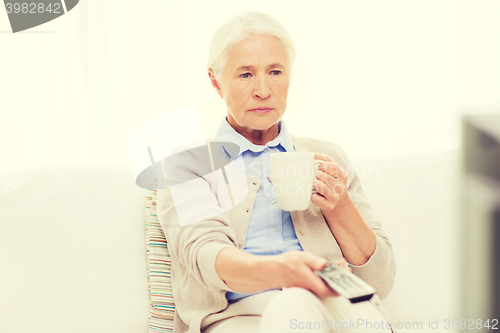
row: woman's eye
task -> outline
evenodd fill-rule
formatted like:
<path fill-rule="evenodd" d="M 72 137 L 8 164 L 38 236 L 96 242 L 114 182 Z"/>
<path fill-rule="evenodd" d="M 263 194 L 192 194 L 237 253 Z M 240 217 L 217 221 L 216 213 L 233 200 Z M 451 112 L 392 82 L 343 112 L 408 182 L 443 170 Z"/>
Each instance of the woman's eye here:
<path fill-rule="evenodd" d="M 241 74 L 240 77 L 244 78 L 248 78 L 249 77 L 244 75 L 250 75 L 250 73 L 243 73 L 245 74 Z"/>
<path fill-rule="evenodd" d="M 279 70 L 273 70 L 272 73 L 275 75 L 278 75 L 282 72 Z M 278 73 L 276 74 L 273 73 Z"/>

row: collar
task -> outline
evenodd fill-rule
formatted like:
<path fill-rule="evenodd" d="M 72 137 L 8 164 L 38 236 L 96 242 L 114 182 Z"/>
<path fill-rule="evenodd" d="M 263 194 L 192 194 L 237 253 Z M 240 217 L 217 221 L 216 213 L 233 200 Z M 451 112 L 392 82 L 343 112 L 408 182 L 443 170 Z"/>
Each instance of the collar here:
<path fill-rule="evenodd" d="M 221 142 L 223 147 L 225 142 L 230 142 L 236 144 L 240 147 L 239 153 L 231 153 L 229 149 L 223 149 L 234 159 L 247 150 L 255 152 L 260 152 L 269 147 L 274 147 L 281 145 L 287 152 L 291 152 L 295 151 L 292 139 L 288 132 L 287 127 L 283 119 L 280 120 L 278 124 L 279 128 L 279 133 L 277 137 L 265 145 L 256 145 L 234 130 L 234 128 L 227 122 L 227 115 L 221 122 L 218 130 L 215 136 L 219 142 Z"/>

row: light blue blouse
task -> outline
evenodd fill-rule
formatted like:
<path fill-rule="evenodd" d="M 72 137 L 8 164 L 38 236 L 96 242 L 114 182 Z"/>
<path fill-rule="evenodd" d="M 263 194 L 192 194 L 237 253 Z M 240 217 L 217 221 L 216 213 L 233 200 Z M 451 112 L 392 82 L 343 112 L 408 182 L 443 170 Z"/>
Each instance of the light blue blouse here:
<path fill-rule="evenodd" d="M 284 121 L 280 119 L 279 126 L 280 130 L 278 136 L 264 146 L 254 144 L 238 133 L 230 126 L 226 117 L 222 121 L 216 134 L 218 142 L 229 142 L 237 144 L 240 148 L 239 154 L 232 155 L 225 150 L 228 158 L 235 159 L 242 154 L 248 176 L 262 181 L 262 185 L 257 194 L 254 207 L 247 231 L 244 251 L 257 255 L 276 255 L 292 250 L 303 250 L 297 238 L 289 212 L 281 210 L 278 206 L 272 185 L 268 178 L 271 166 L 270 161 L 270 154 L 277 152 L 294 152 L 295 148 Z M 226 297 L 231 304 L 253 294 L 227 292 Z"/>

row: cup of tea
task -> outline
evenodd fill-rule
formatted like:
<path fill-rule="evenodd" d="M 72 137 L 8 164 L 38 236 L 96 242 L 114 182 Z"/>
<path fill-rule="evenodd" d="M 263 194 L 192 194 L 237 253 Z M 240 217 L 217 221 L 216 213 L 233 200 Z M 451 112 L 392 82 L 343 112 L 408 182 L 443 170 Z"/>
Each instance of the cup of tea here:
<path fill-rule="evenodd" d="M 313 192 L 313 183 L 316 178 L 318 167 L 322 160 L 316 160 L 314 152 L 281 152 L 271 154 L 270 160 L 271 162 L 271 169 L 270 178 L 279 207 L 283 210 L 287 211 L 304 210 L 309 207 L 310 199 Z"/>

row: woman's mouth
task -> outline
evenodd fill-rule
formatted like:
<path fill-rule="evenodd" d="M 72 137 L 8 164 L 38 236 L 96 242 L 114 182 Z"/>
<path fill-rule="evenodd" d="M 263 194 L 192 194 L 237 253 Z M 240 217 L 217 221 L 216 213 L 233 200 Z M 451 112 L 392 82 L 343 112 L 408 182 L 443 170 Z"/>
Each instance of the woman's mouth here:
<path fill-rule="evenodd" d="M 274 109 L 270 108 L 257 108 L 256 109 L 252 109 L 249 111 L 253 112 L 262 114 L 265 113 L 266 113 Z"/>

